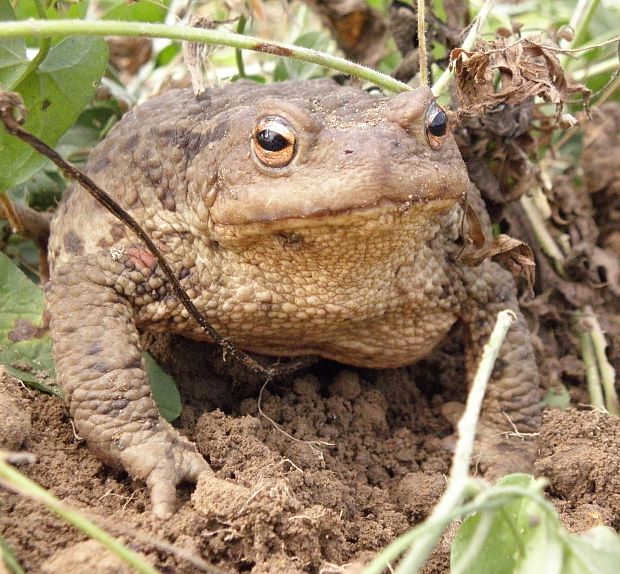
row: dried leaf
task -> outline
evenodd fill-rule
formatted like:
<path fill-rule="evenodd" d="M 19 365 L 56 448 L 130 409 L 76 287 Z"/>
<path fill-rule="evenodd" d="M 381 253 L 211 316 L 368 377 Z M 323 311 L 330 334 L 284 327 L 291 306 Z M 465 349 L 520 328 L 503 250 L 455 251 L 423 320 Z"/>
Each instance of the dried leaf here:
<path fill-rule="evenodd" d="M 207 81 L 207 72 L 208 58 L 214 47 L 206 44 L 193 42 L 183 41 L 182 48 L 183 60 L 189 71 L 193 89 L 195 95 L 199 95 L 205 92 L 208 86 Z M 197 28 L 208 30 L 214 29 L 221 23 L 204 17 L 198 17 L 192 16 L 190 20 L 190 26 Z"/>
<path fill-rule="evenodd" d="M 466 241 L 476 249 L 481 249 L 485 242 L 485 237 L 480 220 L 472 204 L 466 201 L 464 213 L 465 221 L 465 235 Z"/>
<path fill-rule="evenodd" d="M 515 278 L 523 273 L 529 289 L 532 290 L 535 277 L 535 263 L 533 254 L 531 250 L 526 244 L 521 241 L 504 234 L 499 234 L 494 240 L 475 252 L 464 253 L 460 260 L 468 266 L 476 266 L 489 257 L 497 256 L 511 272 Z"/>
<path fill-rule="evenodd" d="M 518 104 L 526 101 L 535 96 L 541 97 L 546 101 L 556 104 L 559 118 L 563 105 L 572 93 L 580 93 L 587 109 L 590 90 L 581 84 L 571 83 L 567 80 L 556 54 L 557 46 L 543 42 L 543 38 L 533 37 L 517 40 L 501 37 L 492 41 L 478 40 L 471 52 L 458 47 L 451 54 L 451 66 L 455 70 L 457 82 L 457 91 L 462 103 L 460 114 L 481 114 L 499 104 Z"/>

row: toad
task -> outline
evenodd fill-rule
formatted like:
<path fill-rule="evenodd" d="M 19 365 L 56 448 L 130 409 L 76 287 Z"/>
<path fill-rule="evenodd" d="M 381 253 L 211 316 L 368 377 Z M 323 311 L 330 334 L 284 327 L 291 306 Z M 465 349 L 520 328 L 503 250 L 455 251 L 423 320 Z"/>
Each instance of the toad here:
<path fill-rule="evenodd" d="M 286 82 L 263 86 L 243 81 L 217 88 L 197 97 L 189 90 L 173 90 L 132 110 L 91 153 L 85 171 L 133 215 L 162 251 L 190 298 L 217 331 L 241 349 L 260 354 L 294 357 L 313 354 L 354 366 L 377 369 L 404 366 L 428 355 L 458 320 L 465 325 L 469 363 L 474 364 L 501 308 L 511 308 L 519 317 L 502 347 L 483 408 L 479 442 L 483 459 L 503 470 L 523 469 L 530 447 L 504 438 L 511 431 L 533 432 L 540 423 L 538 377 L 528 330 L 518 308 L 512 276 L 489 259 L 474 269 L 459 263 L 462 201 L 470 186 L 466 168 L 448 128 L 447 117 L 426 87 L 390 98 L 336 85 L 331 80 Z M 49 246 L 51 277 L 47 292 L 55 360 L 77 430 L 99 458 L 148 483 L 154 512 L 164 517 L 174 510 L 177 483 L 194 480 L 210 467 L 194 445 L 160 416 L 148 386 L 139 339 L 139 331 L 171 332 L 198 339 L 207 338 L 172 291 L 155 260 L 135 236 L 82 190 L 73 188 L 66 196 L 55 214 Z"/>

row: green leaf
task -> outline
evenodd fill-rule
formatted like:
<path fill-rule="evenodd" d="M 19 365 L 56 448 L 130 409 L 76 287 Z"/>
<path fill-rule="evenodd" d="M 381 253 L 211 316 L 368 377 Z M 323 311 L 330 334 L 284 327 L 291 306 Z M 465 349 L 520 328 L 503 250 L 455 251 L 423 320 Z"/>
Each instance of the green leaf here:
<path fill-rule="evenodd" d="M 562 574 L 617 574 L 620 570 L 620 538 L 612 529 L 602 526 L 598 526 L 580 535 L 570 535 L 566 537 L 566 544 L 565 559 Z"/>
<path fill-rule="evenodd" d="M 451 557 L 451 569 L 462 574 L 615 574 L 620 571 L 620 537 L 610 528 L 598 527 L 580 535 L 569 534 L 563 527 L 557 514 L 549 504 L 542 500 L 538 501 L 525 495 L 496 509 L 488 536 L 476 550 L 475 558 L 466 565 L 461 563 L 473 543 L 483 513 L 478 513 L 465 519 L 459 530 L 452 546 Z M 530 490 L 534 494 L 540 494 L 538 484 L 531 476 L 515 474 L 503 478 L 497 482 L 498 491 L 504 486 L 518 487 Z"/>
<path fill-rule="evenodd" d="M 67 37 L 54 46 L 37 70 L 27 76 L 17 87 L 29 112 L 25 128 L 51 146 L 56 145 L 62 135 L 76 120 L 83 108 L 93 95 L 107 64 L 107 48 L 103 38 L 75 37 Z M 0 129 L 0 191 L 21 183 L 37 171 L 47 160 L 25 144 Z"/>
<path fill-rule="evenodd" d="M 154 399 L 162 416 L 170 422 L 176 419 L 181 413 L 182 406 L 179 391 L 173 378 L 162 369 L 154 360 L 149 353 L 144 352 L 143 357 L 149 382 Z"/>
<path fill-rule="evenodd" d="M 490 531 L 477 556 L 465 569 L 461 570 L 462 574 L 504 574 L 529 573 L 560 574 L 562 550 L 558 535 L 561 528 L 559 519 L 550 519 L 548 513 L 534 501 L 526 497 L 522 497 L 505 505 L 496 511 Z M 458 532 L 451 550 L 451 568 L 455 568 L 471 544 L 481 520 L 482 513 L 478 513 L 465 519 Z M 526 488 L 538 492 L 535 479 L 526 474 L 513 474 L 499 480 L 497 485 Z"/>
<path fill-rule="evenodd" d="M 174 60 L 174 59 L 181 51 L 181 44 L 170 44 L 162 49 L 157 55 L 156 62 L 156 67 L 163 67 L 167 65 Z"/>
<path fill-rule="evenodd" d="M 325 76 L 325 71 L 320 67 L 316 65 L 287 58 L 280 58 L 274 70 L 273 81 L 283 81 L 289 79 L 307 79 Z M 331 41 L 327 35 L 321 32 L 309 32 L 300 36 L 295 40 L 294 44 L 301 47 L 315 49 L 321 51 L 328 51 Z"/>
<path fill-rule="evenodd" d="M 53 380 L 54 370 L 51 348 L 51 341 L 47 330 L 42 328 L 42 317 L 44 306 L 43 293 L 7 256 L 0 252 L 0 363 L 5 365 L 9 373 L 25 382 L 40 385 L 43 381 L 48 383 Z M 45 388 L 49 392 L 59 393 L 50 388 Z"/>
<path fill-rule="evenodd" d="M 106 13 L 102 19 L 109 20 L 134 21 L 154 23 L 163 23 L 167 14 L 167 2 L 138 1 L 130 3 L 123 1 Z"/>
<path fill-rule="evenodd" d="M 562 410 L 569 408 L 571 398 L 567 388 L 564 385 L 560 384 L 548 389 L 543 398 L 542 403 L 544 405 L 553 408 L 558 408 Z"/>
<path fill-rule="evenodd" d="M 26 42 L 21 38 L 6 38 L 0 40 L 0 85 L 3 89 L 8 90 L 12 88 L 14 82 L 18 79 L 28 66 L 29 61 L 26 52 Z M 9 0 L 0 0 L 0 21 L 4 21 L 15 20 L 15 16 Z"/>

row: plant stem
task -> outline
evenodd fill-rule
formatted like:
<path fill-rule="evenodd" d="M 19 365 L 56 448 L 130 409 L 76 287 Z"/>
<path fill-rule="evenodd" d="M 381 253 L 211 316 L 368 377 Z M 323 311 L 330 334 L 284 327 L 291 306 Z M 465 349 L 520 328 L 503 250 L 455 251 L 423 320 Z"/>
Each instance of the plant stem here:
<path fill-rule="evenodd" d="M 604 402 L 601 384 L 591 337 L 589 332 L 584 330 L 580 334 L 581 342 L 581 353 L 584 364 L 590 403 L 594 407 L 600 409 L 604 409 Z"/>
<path fill-rule="evenodd" d="M 587 31 L 592 17 L 601 0 L 578 0 L 568 25 L 574 30 L 574 36 L 572 41 L 561 47 L 569 48 L 580 45 L 583 37 Z M 563 67 L 567 66 L 569 60 L 566 54 L 560 54 L 560 61 Z"/>
<path fill-rule="evenodd" d="M 0 38 L 19 37 L 64 37 L 69 35 L 159 37 L 175 40 L 184 40 L 192 42 L 228 46 L 233 48 L 250 50 L 269 54 L 289 57 L 339 71 L 365 80 L 393 92 L 412 91 L 411 87 L 391 77 L 366 67 L 335 56 L 330 55 L 311 49 L 284 43 L 264 40 L 259 38 L 215 30 L 209 30 L 184 26 L 173 26 L 149 23 L 116 21 L 55 20 L 51 21 L 37 20 L 0 22 Z"/>
<path fill-rule="evenodd" d="M 520 197 L 520 203 L 525 212 L 532 227 L 535 235 L 544 253 L 548 255 L 553 261 L 556 269 L 561 276 L 565 278 L 566 274 L 564 268 L 564 255 L 554 240 L 550 233 L 540 212 L 536 206 L 533 199 L 526 194 Z"/>
<path fill-rule="evenodd" d="M 4 458 L 7 453 L 0 453 L 0 477 L 4 485 L 14 490 L 23 496 L 30 498 L 43 504 L 49 509 L 93 539 L 98 541 L 141 574 L 161 574 L 155 568 L 145 561 L 140 556 L 123 545 L 115 538 L 100 528 L 76 511 L 69 508 L 48 491 L 8 464 Z"/>
<path fill-rule="evenodd" d="M 591 340 L 592 348 L 597 365 L 600 378 L 605 396 L 605 406 L 608 411 L 616 416 L 620 415 L 620 406 L 615 387 L 615 371 L 608 359 L 605 350 L 608 345 L 599 322 L 590 305 L 586 306 L 584 310 L 588 323 L 591 328 L 588 334 Z"/>
<path fill-rule="evenodd" d="M 0 538 L 0 573 L 4 574 L 9 572 L 12 574 L 26 574 L 18 561 L 9 545 L 1 535 Z M 3 567 L 9 568 L 5 571 Z"/>
<path fill-rule="evenodd" d="M 513 311 L 505 310 L 498 314 L 497 320 L 488 342 L 485 346 L 467 400 L 465 410 L 457 426 L 458 439 L 453 458 L 451 470 L 446 490 L 430 515 L 429 519 L 436 519 L 448 513 L 463 502 L 465 490 L 469 482 L 469 469 L 474 446 L 476 428 L 488 382 L 490 377 L 501 346 L 511 324 L 516 317 Z M 436 531 L 425 540 L 413 545 L 397 569 L 395 574 L 409 574 L 417 571 L 423 565 L 442 531 Z"/>
<path fill-rule="evenodd" d="M 478 512 L 495 511 L 519 498 L 527 498 L 533 501 L 550 516 L 555 516 L 554 508 L 540 493 L 528 488 L 513 486 L 495 486 L 481 491 L 472 501 L 455 508 L 443 516 L 432 519 L 428 518 L 421 524 L 410 530 L 392 542 L 380 551 L 370 565 L 364 570 L 362 574 L 381 574 L 390 562 L 396 560 L 400 554 L 411 545 L 427 535 L 429 531 L 441 531 L 454 520 Z M 542 488 L 539 483 L 538 489 Z"/>
<path fill-rule="evenodd" d="M 617 71 L 615 78 L 610 81 L 603 89 L 600 96 L 596 101 L 595 106 L 599 107 L 603 105 L 607 99 L 620 89 L 620 71 Z"/>
<path fill-rule="evenodd" d="M 485 2 L 482 6 L 466 37 L 461 46 L 462 49 L 467 50 L 471 49 L 485 24 L 492 10 L 495 0 L 485 0 Z M 433 94 L 437 97 L 442 94 L 453 74 L 453 70 L 449 66 L 442 74 L 435 83 L 432 88 Z"/>
<path fill-rule="evenodd" d="M 235 49 L 235 56 L 238 72 L 239 78 L 245 78 L 246 74 L 243 59 L 243 55 L 241 49 Z M 244 14 L 240 14 L 236 30 L 236 34 L 243 34 L 247 20 Z"/>
<path fill-rule="evenodd" d="M 501 345 L 515 316 L 514 312 L 505 309 L 498 314 L 497 320 L 488 342 L 484 348 L 472 386 L 469 393 L 466 406 L 457 428 L 459 438 L 456 446 L 447 488 L 431 514 L 424 523 L 403 536 L 382 551 L 363 573 L 366 574 L 380 574 L 390 561 L 406 550 L 409 545 L 409 551 L 397 569 L 395 574 L 410 574 L 416 572 L 425 561 L 444 528 L 453 518 L 454 513 L 462 502 L 471 485 L 469 474 L 470 461 L 473 450 L 476 428 L 486 388 Z"/>
<path fill-rule="evenodd" d="M 417 23 L 418 45 L 419 66 L 420 74 L 420 86 L 428 86 L 428 67 L 427 46 L 425 20 L 425 0 L 417 0 Z"/>

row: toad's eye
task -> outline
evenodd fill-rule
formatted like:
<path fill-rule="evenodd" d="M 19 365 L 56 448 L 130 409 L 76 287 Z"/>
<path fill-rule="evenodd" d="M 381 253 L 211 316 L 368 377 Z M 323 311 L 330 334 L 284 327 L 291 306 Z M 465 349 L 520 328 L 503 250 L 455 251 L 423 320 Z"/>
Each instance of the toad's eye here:
<path fill-rule="evenodd" d="M 267 116 L 258 121 L 255 127 L 252 139 L 253 151 L 260 162 L 266 166 L 276 168 L 283 167 L 289 164 L 294 157 L 296 145 L 296 137 L 295 132 L 291 125 L 283 118 L 274 116 Z"/>
<path fill-rule="evenodd" d="M 432 104 L 427 113 L 426 124 L 426 133 L 428 141 L 432 149 L 438 149 L 443 142 L 448 131 L 448 117 L 444 110 L 436 104 Z"/>

